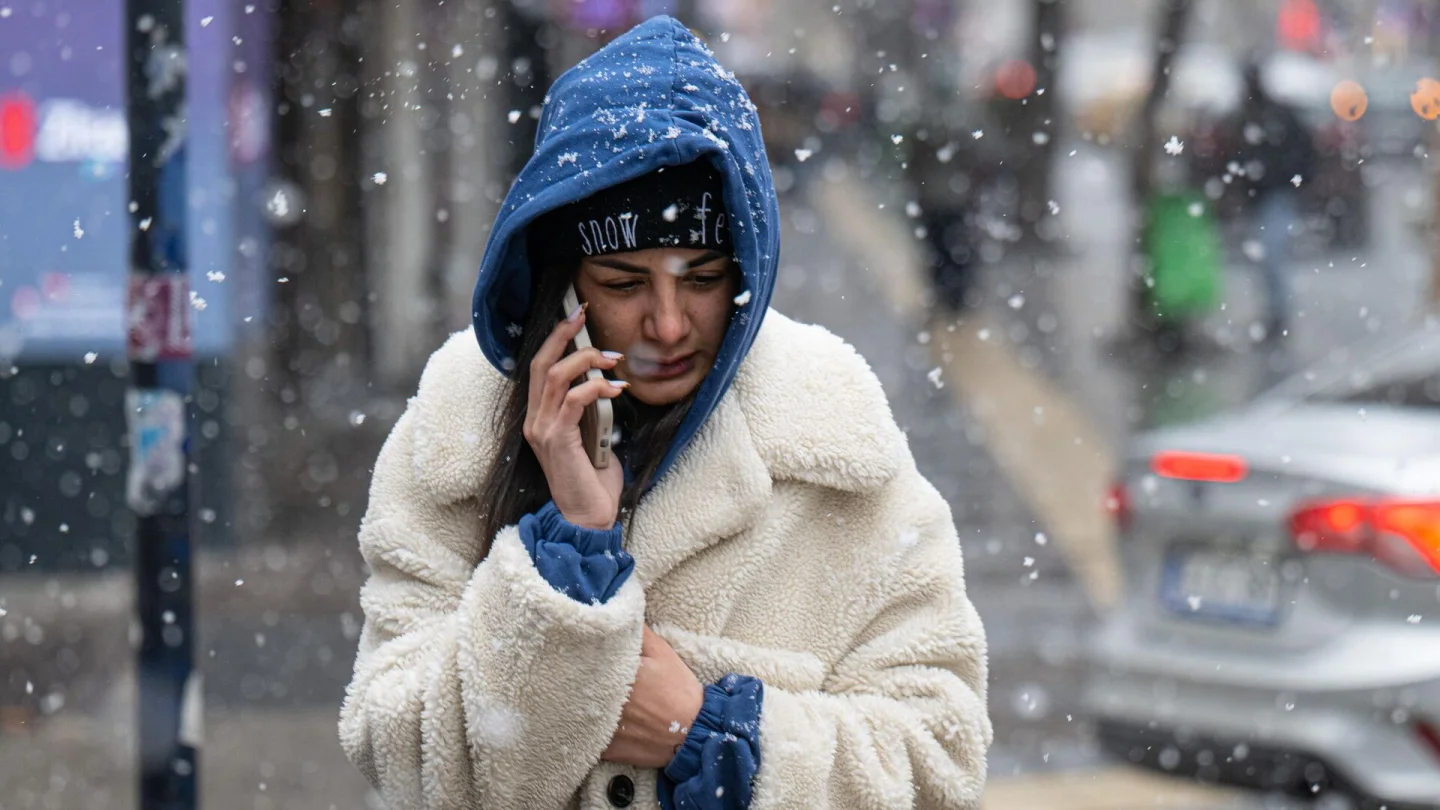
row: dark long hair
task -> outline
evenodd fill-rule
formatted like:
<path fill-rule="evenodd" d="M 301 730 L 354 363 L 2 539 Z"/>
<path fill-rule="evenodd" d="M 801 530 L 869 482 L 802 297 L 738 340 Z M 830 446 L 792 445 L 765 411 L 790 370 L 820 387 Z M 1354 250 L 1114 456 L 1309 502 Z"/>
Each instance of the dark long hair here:
<path fill-rule="evenodd" d="M 552 498 L 542 467 L 522 432 L 527 411 L 531 361 L 560 320 L 566 287 L 573 281 L 576 269 L 572 268 L 542 268 L 532 273 L 530 307 L 525 320 L 511 388 L 501 408 L 492 415 L 492 428 L 501 439 L 478 494 L 482 514 L 479 540 L 487 546 L 502 528 L 517 523 L 522 516 L 536 511 Z M 633 476 L 622 492 L 620 502 L 620 517 L 625 523 L 651 482 L 694 399 L 694 391 L 683 400 L 667 406 L 648 406 L 625 394 L 614 400 L 616 421 L 621 433 L 615 452 L 625 458 Z M 617 457 L 611 463 L 623 463 Z"/>

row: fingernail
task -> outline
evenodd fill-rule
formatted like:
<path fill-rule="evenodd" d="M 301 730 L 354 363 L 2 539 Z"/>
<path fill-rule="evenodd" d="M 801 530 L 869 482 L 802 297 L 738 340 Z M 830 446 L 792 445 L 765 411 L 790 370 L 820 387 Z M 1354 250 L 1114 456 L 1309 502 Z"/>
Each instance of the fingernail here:
<path fill-rule="evenodd" d="M 618 361 L 624 357 L 623 353 L 611 351 L 602 351 L 601 355 L 607 359 Z"/>
<path fill-rule="evenodd" d="M 614 388 L 626 388 L 630 386 L 630 384 L 628 381 L 620 380 L 610 380 L 608 381 Z"/>
<path fill-rule="evenodd" d="M 569 322 L 575 322 L 585 310 L 589 302 L 578 306 L 568 314 L 566 320 Z"/>

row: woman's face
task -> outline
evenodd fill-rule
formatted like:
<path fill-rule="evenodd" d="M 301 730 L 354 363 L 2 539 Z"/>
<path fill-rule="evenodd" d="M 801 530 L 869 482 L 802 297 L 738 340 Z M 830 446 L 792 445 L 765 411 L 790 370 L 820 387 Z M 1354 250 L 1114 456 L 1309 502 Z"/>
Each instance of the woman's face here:
<path fill-rule="evenodd" d="M 583 259 L 577 274 L 576 288 L 581 300 L 588 303 L 587 323 L 592 341 L 600 349 L 621 352 L 626 356 L 613 371 L 615 376 L 630 383 L 628 393 L 647 405 L 668 405 L 682 400 L 699 386 L 712 366 L 728 326 L 738 282 L 736 269 L 728 254 L 700 249 L 654 248 Z"/>

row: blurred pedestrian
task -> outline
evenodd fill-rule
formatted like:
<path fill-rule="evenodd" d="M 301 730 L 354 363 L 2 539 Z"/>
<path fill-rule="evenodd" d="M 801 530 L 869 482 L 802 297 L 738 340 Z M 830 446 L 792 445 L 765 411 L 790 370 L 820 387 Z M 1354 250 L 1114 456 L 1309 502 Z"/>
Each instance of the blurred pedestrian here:
<path fill-rule="evenodd" d="M 1286 273 L 1291 256 L 1292 239 L 1298 222 L 1298 187 L 1311 175 L 1317 160 L 1313 136 L 1296 109 L 1274 97 L 1265 86 L 1259 59 L 1250 59 L 1244 67 L 1245 98 L 1234 125 L 1237 146 L 1230 165 L 1237 165 L 1252 208 L 1252 232 L 1258 249 L 1246 253 L 1258 260 L 1267 296 L 1264 326 L 1266 339 L 1276 339 L 1288 331 L 1292 306 Z"/>
<path fill-rule="evenodd" d="M 1002 138 L 996 137 L 985 104 L 968 98 L 958 78 L 962 75 L 957 52 L 942 47 L 953 35 L 950 4 L 928 2 L 918 4 L 910 28 L 932 32 L 935 39 L 924 59 L 910 59 L 909 73 L 901 72 L 876 85 L 889 93 L 885 100 L 901 121 L 905 182 L 918 210 L 909 211 L 918 222 L 917 236 L 921 237 L 935 307 L 953 313 L 978 303 L 977 275 L 984 236 L 980 222 L 983 200 L 1005 160 Z M 993 137 L 984 139 L 985 130 L 990 129 Z"/>
<path fill-rule="evenodd" d="M 958 97 L 950 96 L 928 106 L 913 130 L 906 165 L 906 179 L 918 209 L 917 215 L 924 244 L 929 278 L 936 307 L 955 313 L 977 303 L 978 289 L 976 276 L 981 262 L 980 249 L 985 237 L 979 222 L 982 210 L 980 204 L 998 157 L 983 150 L 986 144 L 972 135 L 985 127 L 974 110 Z"/>
<path fill-rule="evenodd" d="M 824 330 L 767 311 L 779 256 L 777 203 L 753 106 L 738 83 L 682 25 L 664 16 L 640 25 L 558 79 L 547 98 L 536 149 L 498 213 L 475 289 L 474 326 L 437 351 L 376 464 L 359 545 L 372 572 L 361 597 L 366 621 L 339 728 L 345 751 L 393 808 L 593 808 L 978 807 L 989 741 L 984 631 L 965 593 L 959 541 L 947 505 L 917 470 L 876 377 L 851 347 Z M 609 466 L 594 467 L 580 428 L 583 411 L 603 398 L 614 403 L 619 434 Z M 562 302 L 572 284 L 583 304 L 563 313 Z M 595 346 L 567 351 L 584 329 Z"/>

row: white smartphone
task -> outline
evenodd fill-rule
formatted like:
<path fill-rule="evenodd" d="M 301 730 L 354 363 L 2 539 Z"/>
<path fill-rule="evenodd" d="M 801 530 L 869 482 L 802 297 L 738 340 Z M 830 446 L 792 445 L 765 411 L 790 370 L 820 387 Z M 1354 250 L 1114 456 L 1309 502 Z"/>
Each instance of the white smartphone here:
<path fill-rule="evenodd" d="M 606 468 L 610 462 L 612 433 L 614 426 L 614 416 L 613 403 L 608 399 L 602 398 L 585 408 L 580 424 L 582 440 L 593 466 L 598 469 Z M 578 296 L 572 284 L 567 290 L 564 300 L 562 318 L 580 306 Z M 583 325 L 572 342 L 574 350 L 589 348 L 593 345 L 587 330 Z M 600 369 L 592 368 L 586 372 L 586 379 L 590 380 L 605 377 Z"/>

